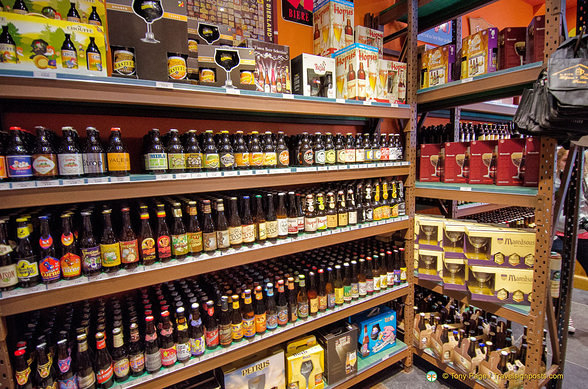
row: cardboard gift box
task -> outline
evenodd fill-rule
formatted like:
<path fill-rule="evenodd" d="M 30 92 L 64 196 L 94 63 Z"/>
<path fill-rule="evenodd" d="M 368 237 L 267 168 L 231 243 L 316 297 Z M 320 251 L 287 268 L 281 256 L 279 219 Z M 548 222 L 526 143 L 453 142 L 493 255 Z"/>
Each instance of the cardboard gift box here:
<path fill-rule="evenodd" d="M 304 53 L 291 60 L 292 68 L 292 93 L 300 95 L 308 96 L 336 98 L 335 85 L 335 60 L 332 58 L 313 55 Z"/>
<path fill-rule="evenodd" d="M 493 184 L 494 181 L 496 162 L 495 148 L 498 141 L 472 141 L 469 145 L 469 173 L 467 182 L 471 184 Z M 494 172 L 491 172 L 491 168 L 494 161 Z"/>
<path fill-rule="evenodd" d="M 421 249 L 420 245 L 418 250 L 415 249 L 415 254 L 418 264 L 417 270 L 419 279 L 438 282 L 439 281 L 443 281 L 442 274 L 443 276 L 443 251 Z"/>
<path fill-rule="evenodd" d="M 498 41 L 498 28 L 490 28 L 478 32 L 462 39 L 462 51 L 461 78 L 463 79 L 497 71 Z"/>
<path fill-rule="evenodd" d="M 367 312 L 363 312 L 359 314 L 355 315 L 350 318 L 350 323 L 356 324 L 359 328 L 358 347 L 359 345 L 360 356 L 364 358 L 390 348 L 396 344 L 396 312 L 385 306 L 379 306 Z"/>
<path fill-rule="evenodd" d="M 233 32 L 229 26 L 225 25 L 198 20 L 188 16 L 187 23 L 188 45 L 188 57 L 187 62 L 188 74 L 188 78 L 195 82 L 199 79 L 198 66 L 198 45 L 205 45 L 233 46 L 234 42 Z"/>
<path fill-rule="evenodd" d="M 443 240 L 444 226 L 446 220 L 440 217 L 417 215 L 415 217 L 415 243 L 418 244 L 418 248 L 434 250 L 439 251 L 443 250 L 442 244 Z"/>
<path fill-rule="evenodd" d="M 357 354 L 358 328 L 357 326 L 342 322 L 331 325 L 318 331 L 317 339 L 319 343 L 325 351 L 325 370 L 324 375 L 328 384 L 334 384 L 357 372 Z"/>
<path fill-rule="evenodd" d="M 286 355 L 287 371 L 287 384 L 288 388 L 297 388 L 320 389 L 324 388 L 323 372 L 324 370 L 324 349 L 318 344 L 314 335 L 309 335 L 288 343 Z"/>
<path fill-rule="evenodd" d="M 0 12 L 0 25 L 8 25 L 8 32 L 16 44 L 2 44 L 4 61 L 0 63 L 0 69 L 40 71 L 56 74 L 75 74 L 89 76 L 107 76 L 107 52 L 103 27 L 95 25 L 72 22 L 63 20 L 42 18 L 35 16 L 4 12 Z"/>
<path fill-rule="evenodd" d="M 444 142 L 441 154 L 442 163 L 441 174 L 441 181 L 447 183 L 466 183 L 466 171 L 469 172 L 469 159 L 467 153 L 468 142 Z"/>
<path fill-rule="evenodd" d="M 527 269 L 534 267 L 535 244 L 535 233 L 526 231 L 507 228 L 489 228 L 483 225 L 468 225 L 466 228 L 466 237 L 465 252 L 469 265 L 496 266 Z"/>
<path fill-rule="evenodd" d="M 229 76 L 233 86 L 239 89 L 256 90 L 254 75 L 255 69 L 255 56 L 254 49 L 250 48 L 242 48 L 236 47 L 230 48 L 222 46 L 208 45 L 210 46 L 199 46 L 199 52 L 198 63 L 200 75 L 199 80 L 200 85 L 223 87 L 227 80 L 227 71 L 218 63 L 223 59 L 221 55 L 230 55 L 234 58 L 238 58 L 238 65 L 229 71 Z"/>
<path fill-rule="evenodd" d="M 285 389 L 285 363 L 284 352 L 281 348 L 277 348 L 266 353 L 261 359 L 258 355 L 226 365 L 222 369 L 224 385 L 224 389 L 240 389 L 244 388 L 271 389 Z"/>
<path fill-rule="evenodd" d="M 106 8 L 104 0 L 76 0 L 74 4 L 81 20 L 70 20 L 68 21 L 102 26 L 106 26 Z M 64 20 L 68 20 L 68 14 L 71 7 L 71 1 L 45 0 L 47 1 L 34 1 L 26 2 L 29 13 L 41 15 L 49 19 Z M 93 7 L 94 7 L 99 20 L 97 20 L 93 14 Z"/>
<path fill-rule="evenodd" d="M 440 182 L 440 162 L 441 144 L 420 144 L 419 173 L 419 180 L 425 182 Z"/>
<path fill-rule="evenodd" d="M 421 83 L 423 88 L 431 87 L 445 84 L 453 80 L 452 71 L 456 59 L 455 56 L 455 45 L 444 45 L 424 52 L 422 56 L 421 73 L 422 81 Z"/>
<path fill-rule="evenodd" d="M 354 43 L 354 35 L 353 31 L 354 19 L 354 6 L 353 2 L 342 0 L 323 0 L 314 2 L 313 17 L 314 30 L 313 41 L 314 54 L 324 56 L 329 56 L 335 52 Z"/>
<path fill-rule="evenodd" d="M 521 162 L 521 171 L 523 174 L 523 185 L 526 186 L 534 187 L 538 186 L 539 176 L 540 152 L 541 145 L 539 137 L 529 137 L 525 139 L 525 145 L 522 164 Z"/>
<path fill-rule="evenodd" d="M 545 31 L 545 15 L 542 15 L 534 17 L 527 28 L 526 41 L 526 49 L 525 53 L 526 63 L 542 62 L 544 59 Z"/>
<path fill-rule="evenodd" d="M 282 45 L 251 39 L 247 39 L 238 46 L 246 47 L 254 49 L 256 65 L 255 78 L 257 90 L 269 93 L 292 93 L 291 83 L 290 52 L 289 46 Z"/>
<path fill-rule="evenodd" d="M 525 27 L 508 27 L 501 30 L 499 34 L 498 57 L 498 69 L 506 69 L 522 65 L 524 64 L 526 47 L 526 36 L 527 32 Z"/>
<path fill-rule="evenodd" d="M 521 172 L 521 167 L 523 160 L 525 139 L 513 138 L 511 139 L 503 139 L 498 141 L 497 146 L 496 181 L 496 185 L 514 186 L 521 185 L 523 182 Z"/>
<path fill-rule="evenodd" d="M 355 43 L 333 54 L 336 64 L 336 76 L 337 98 L 342 98 L 352 100 L 362 100 L 360 101 L 373 100 L 376 98 L 376 84 L 378 76 L 378 61 L 377 48 L 361 44 Z"/>
<path fill-rule="evenodd" d="M 367 27 L 361 26 L 355 26 L 355 43 L 359 43 L 378 48 L 378 54 L 380 59 L 384 58 L 383 57 L 383 42 L 384 32 L 379 30 L 371 29 Z"/>
<path fill-rule="evenodd" d="M 533 269 L 515 269 L 511 268 L 471 265 L 468 270 L 468 278 L 467 285 L 472 301 L 482 301 L 505 304 L 517 304 L 530 305 L 533 299 L 532 291 L 533 283 Z"/>
<path fill-rule="evenodd" d="M 378 65 L 378 72 L 379 76 L 377 80 L 377 95 L 376 100 L 380 102 L 388 102 L 398 104 L 402 104 L 406 103 L 406 84 L 407 64 L 405 63 L 380 59 Z"/>

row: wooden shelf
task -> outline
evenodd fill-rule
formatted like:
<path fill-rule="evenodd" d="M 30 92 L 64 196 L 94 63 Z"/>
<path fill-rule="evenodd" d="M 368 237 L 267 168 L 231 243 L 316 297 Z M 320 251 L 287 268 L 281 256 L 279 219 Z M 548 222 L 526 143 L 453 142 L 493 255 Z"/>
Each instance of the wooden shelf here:
<path fill-rule="evenodd" d="M 478 203 L 474 203 L 470 204 L 465 204 L 457 206 L 457 211 L 453 218 L 462 218 L 468 216 L 474 215 L 479 213 L 492 211 L 508 207 L 507 205 L 496 204 Z"/>
<path fill-rule="evenodd" d="M 479 308 L 483 310 L 505 318 L 511 321 L 516 322 L 522 325 L 528 325 L 530 308 L 530 306 L 510 304 L 501 305 L 479 301 L 472 301 L 467 293 L 463 293 L 455 291 L 450 291 L 445 289 L 438 283 L 431 281 L 422 280 L 415 277 L 416 284 L 433 291 L 455 299 L 459 301 Z"/>
<path fill-rule="evenodd" d="M 447 200 L 468 201 L 474 201 L 491 204 L 499 204 L 509 206 L 536 207 L 537 203 L 537 188 L 531 187 L 507 186 L 459 184 L 436 182 L 426 182 L 416 181 L 415 197 L 435 198 Z"/>
<path fill-rule="evenodd" d="M 411 165 L 407 162 L 381 162 L 371 164 L 305 168 L 269 169 L 242 171 L 187 174 L 168 174 L 159 176 L 142 174 L 124 178 L 127 182 L 120 182 L 121 178 L 110 178 L 110 182 L 93 183 L 97 179 L 80 179 L 76 185 L 68 185 L 69 180 L 56 180 L 55 186 L 44 186 L 49 182 L 35 181 L 0 185 L 0 209 L 73 203 L 71 202 L 99 201 L 157 196 L 176 195 L 188 193 L 199 193 L 217 191 L 317 183 L 345 180 L 408 175 Z"/>
<path fill-rule="evenodd" d="M 321 233 L 305 234 L 295 238 L 287 238 L 274 243 L 268 242 L 238 249 L 230 249 L 224 252 L 217 251 L 211 255 L 203 254 L 180 261 L 174 260 L 164 264 L 156 264 L 148 267 L 140 266 L 132 272 L 121 270 L 111 275 L 103 273 L 95 277 L 83 277 L 69 281 L 63 280 L 49 286 L 41 285 L 31 288 L 3 292 L 0 301 L 0 316 L 6 316 L 116 293 L 174 280 L 211 272 L 313 249 L 409 228 L 413 220 L 407 217 L 378 221 Z"/>
<path fill-rule="evenodd" d="M 270 116 L 281 122 L 285 117 L 342 118 L 388 118 L 409 119 L 411 106 L 385 103 L 352 101 L 294 95 L 272 94 L 260 92 L 200 86 L 187 84 L 103 77 L 63 76 L 58 74 L 57 79 L 33 77 L 34 73 L 30 72 L 2 71 L 0 75 L 0 99 L 16 101 L 39 101 L 63 104 L 81 103 L 90 105 L 89 110 L 98 106 L 107 106 L 114 107 L 122 105 L 140 107 L 166 108 L 166 110 L 200 110 L 220 112 L 226 120 L 226 112 L 233 112 L 237 114 L 247 113 L 265 117 Z"/>
<path fill-rule="evenodd" d="M 291 323 L 286 326 L 253 338 L 252 340 L 244 340 L 238 343 L 234 343 L 229 347 L 206 352 L 202 357 L 192 359 L 184 363 L 177 363 L 173 367 L 161 370 L 154 374 L 147 374 L 121 384 L 119 388 L 151 388 L 158 389 L 187 379 L 238 360 L 251 355 L 281 344 L 299 336 L 303 335 L 329 324 L 384 303 L 406 295 L 410 289 L 407 284 L 379 293 L 356 302 L 338 307 L 333 310 L 318 314 L 317 316 Z"/>
<path fill-rule="evenodd" d="M 486 387 L 479 383 L 479 382 L 468 377 L 463 377 L 464 375 L 456 371 L 451 365 L 441 362 L 436 358 L 426 349 L 424 350 L 413 347 L 414 354 L 420 357 L 429 363 L 441 370 L 450 375 L 449 378 L 453 375 L 460 374 L 460 381 L 464 384 L 474 389 L 486 389 Z"/>
<path fill-rule="evenodd" d="M 418 112 L 425 112 L 470 104 L 521 94 L 523 89 L 530 87 L 537 78 L 543 66 L 542 61 L 530 64 L 516 67 L 461 80 L 454 81 L 443 85 L 422 89 L 417 92 Z"/>

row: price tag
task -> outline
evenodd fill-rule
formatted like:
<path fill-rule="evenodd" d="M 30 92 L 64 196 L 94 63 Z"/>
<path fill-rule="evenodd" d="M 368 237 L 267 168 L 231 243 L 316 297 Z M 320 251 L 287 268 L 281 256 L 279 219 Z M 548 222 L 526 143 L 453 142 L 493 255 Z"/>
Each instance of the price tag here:
<path fill-rule="evenodd" d="M 264 175 L 268 174 L 268 170 L 266 169 L 258 169 L 254 171 L 255 175 Z"/>
<path fill-rule="evenodd" d="M 159 175 L 155 175 L 155 180 L 158 181 L 166 180 L 170 180 L 174 177 L 173 176 L 172 174 L 161 174 Z"/>
<path fill-rule="evenodd" d="M 217 178 L 222 176 L 222 173 L 220 172 L 210 172 L 206 173 L 206 175 L 208 178 Z"/>
<path fill-rule="evenodd" d="M 49 78 L 56 79 L 57 77 L 56 73 L 48 71 L 33 71 L 33 77 L 38 78 Z"/>
<path fill-rule="evenodd" d="M 347 166 L 351 169 L 359 169 L 360 167 L 360 165 L 358 164 L 352 164 L 350 165 L 340 165 L 343 166 Z"/>
<path fill-rule="evenodd" d="M 369 101 L 365 101 L 364 100 L 363 105 L 372 105 L 372 102 L 368 100 Z"/>
<path fill-rule="evenodd" d="M 339 170 L 339 167 L 336 165 L 329 165 L 328 168 L 328 170 L 332 171 L 333 170 Z"/>
<path fill-rule="evenodd" d="M 318 171 L 327 171 L 328 169 L 328 167 L 326 166 L 320 166 L 316 169 L 318 169 Z"/>
<path fill-rule="evenodd" d="M 63 178 L 62 183 L 64 186 L 77 185 L 81 185 L 85 183 L 84 180 L 85 179 L 64 179 Z"/>
<path fill-rule="evenodd" d="M 374 163 L 369 163 L 368 165 L 367 163 L 367 168 L 375 168 L 376 166 L 376 164 Z"/>
<path fill-rule="evenodd" d="M 178 179 L 190 179 L 191 177 L 191 173 L 178 173 L 180 174 L 175 174 L 175 178 Z"/>
<path fill-rule="evenodd" d="M 345 99 L 340 98 L 336 98 L 336 103 L 345 104 Z"/>
<path fill-rule="evenodd" d="M 297 172 L 312 172 L 317 171 L 317 168 L 315 167 L 299 167 L 298 169 L 297 167 Z"/>
<path fill-rule="evenodd" d="M 399 106 L 399 105 L 395 103 L 391 103 L 390 106 L 394 108 L 398 108 Z"/>
<path fill-rule="evenodd" d="M 0 190 L 6 190 L 10 189 L 10 183 L 0 183 Z"/>
<path fill-rule="evenodd" d="M 205 177 L 205 174 L 203 173 L 191 173 L 191 178 L 194 179 L 200 179 Z"/>
<path fill-rule="evenodd" d="M 253 171 L 249 170 L 241 170 L 243 171 L 239 171 L 239 175 L 242 176 L 248 176 L 253 175 Z"/>
<path fill-rule="evenodd" d="M 348 226 L 346 227 L 342 227 L 340 230 L 340 232 L 346 232 L 350 231 L 350 227 Z"/>
<path fill-rule="evenodd" d="M 90 184 L 102 184 L 110 182 L 108 177 L 97 177 L 95 178 L 87 178 L 87 183 Z"/>
<path fill-rule="evenodd" d="M 236 95 L 240 95 L 240 91 L 239 89 L 229 88 L 227 89 L 226 90 L 226 94 Z"/>
<path fill-rule="evenodd" d="M 14 189 L 18 189 L 33 188 L 37 185 L 35 185 L 35 181 L 27 181 L 23 182 L 16 182 L 12 183 L 12 188 Z"/>
<path fill-rule="evenodd" d="M 169 82 L 156 81 L 155 86 L 156 88 L 169 89 L 173 89 L 173 83 Z"/>
<path fill-rule="evenodd" d="M 36 186 L 39 187 L 51 187 L 58 186 L 59 184 L 59 180 L 46 180 L 48 181 L 40 180 L 42 181 L 37 181 Z"/>
<path fill-rule="evenodd" d="M 461 80 L 461 83 L 468 83 L 474 80 L 471 76 L 470 78 L 466 78 Z"/>
<path fill-rule="evenodd" d="M 292 94 L 284 94 L 281 96 L 285 99 L 294 99 L 294 95 Z"/>
<path fill-rule="evenodd" d="M 338 170 L 346 170 L 351 168 L 350 165 L 338 165 Z"/>
<path fill-rule="evenodd" d="M 289 174 L 291 172 L 290 168 L 278 168 L 273 170 L 273 173 L 278 174 Z"/>
<path fill-rule="evenodd" d="M 112 177 L 110 178 L 111 182 L 120 182 L 118 183 L 126 182 L 130 182 L 130 177 L 128 176 L 124 176 L 126 177 Z"/>
<path fill-rule="evenodd" d="M 238 172 L 236 171 L 225 171 L 224 173 L 223 171 L 223 176 L 226 177 L 237 176 L 238 174 Z"/>
<path fill-rule="evenodd" d="M 470 187 L 460 187 L 460 191 L 472 191 L 472 188 Z"/>

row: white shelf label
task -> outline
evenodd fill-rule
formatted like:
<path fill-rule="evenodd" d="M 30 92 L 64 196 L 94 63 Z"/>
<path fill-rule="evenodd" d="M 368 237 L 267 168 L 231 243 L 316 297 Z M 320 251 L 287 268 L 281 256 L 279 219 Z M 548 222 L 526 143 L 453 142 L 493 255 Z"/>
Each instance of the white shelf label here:
<path fill-rule="evenodd" d="M 156 181 L 169 180 L 173 179 L 173 175 L 171 174 L 161 174 L 159 175 L 155 175 L 155 179 Z"/>
<path fill-rule="evenodd" d="M 468 83 L 474 80 L 471 76 L 470 78 L 466 78 L 461 80 L 461 83 Z"/>
<path fill-rule="evenodd" d="M 238 175 L 238 172 L 236 171 L 225 171 L 224 173 L 223 171 L 223 176 L 227 177 L 236 176 Z"/>
<path fill-rule="evenodd" d="M 328 169 L 328 167 L 326 166 L 320 166 L 316 168 L 319 170 L 317 171 L 327 171 Z"/>
<path fill-rule="evenodd" d="M 315 167 L 299 167 L 295 170 L 297 170 L 297 172 L 312 172 L 317 171 L 317 168 Z"/>
<path fill-rule="evenodd" d="M 39 187 L 51 187 L 58 186 L 59 184 L 59 180 L 39 180 L 41 181 L 37 181 L 36 186 Z"/>
<path fill-rule="evenodd" d="M 282 95 L 284 99 L 294 99 L 294 95 L 292 94 L 284 94 Z"/>
<path fill-rule="evenodd" d="M 63 185 L 67 186 L 72 185 L 81 185 L 85 183 L 84 180 L 85 179 L 63 179 L 62 181 Z"/>
<path fill-rule="evenodd" d="M 173 89 L 173 83 L 169 82 L 156 81 L 155 86 L 156 88 L 169 89 Z"/>
<path fill-rule="evenodd" d="M 194 179 L 200 179 L 205 177 L 205 174 L 203 173 L 191 173 L 191 178 Z"/>
<path fill-rule="evenodd" d="M 339 169 L 337 165 L 329 165 L 328 168 L 328 170 L 337 170 Z"/>
<path fill-rule="evenodd" d="M 23 182 L 16 182 L 12 183 L 12 188 L 14 189 L 18 189 L 33 188 L 37 185 L 35 185 L 35 181 L 27 181 Z"/>
<path fill-rule="evenodd" d="M 238 89 L 229 88 L 227 89 L 226 90 L 226 94 L 236 95 L 240 95 L 240 90 Z"/>
<path fill-rule="evenodd" d="M 255 175 L 264 175 L 268 174 L 268 170 L 266 169 L 258 169 L 254 171 Z"/>
<path fill-rule="evenodd" d="M 398 108 L 399 106 L 399 105 L 395 103 L 391 103 L 390 106 L 394 108 Z"/>
<path fill-rule="evenodd" d="M 340 98 L 336 98 L 336 103 L 345 104 L 345 99 Z"/>
<path fill-rule="evenodd" d="M 191 175 L 191 173 L 178 173 L 180 174 L 175 174 L 175 178 L 178 179 L 188 179 L 192 178 Z"/>
<path fill-rule="evenodd" d="M 49 78 L 56 79 L 57 77 L 56 73 L 48 71 L 33 71 L 33 77 L 38 78 Z"/>
<path fill-rule="evenodd" d="M 338 165 L 337 169 L 340 170 L 346 170 L 352 168 L 348 165 Z"/>
<path fill-rule="evenodd" d="M 210 178 L 215 178 L 220 177 L 222 176 L 222 172 L 210 172 L 206 173 L 207 177 Z"/>
<path fill-rule="evenodd" d="M 96 177 L 94 178 L 87 178 L 87 183 L 90 184 L 102 184 L 110 182 L 108 177 Z"/>
<path fill-rule="evenodd" d="M 6 190 L 10 189 L 10 183 L 0 183 L 0 190 Z"/>
<path fill-rule="evenodd" d="M 277 169 L 273 169 L 272 172 L 276 174 L 287 174 L 291 172 L 292 171 L 288 168 L 281 168 Z"/>
<path fill-rule="evenodd" d="M 130 182 L 130 177 L 128 176 L 124 176 L 126 177 L 112 177 L 110 178 L 111 182 Z"/>
<path fill-rule="evenodd" d="M 363 105 L 372 105 L 372 101 L 367 100 L 369 101 L 365 101 L 364 100 Z"/>
<path fill-rule="evenodd" d="M 253 175 L 253 171 L 249 170 L 241 170 L 243 171 L 239 171 L 239 175 L 242 176 L 248 176 Z"/>
<path fill-rule="evenodd" d="M 371 164 L 367 164 L 367 168 L 375 168 L 376 166 L 376 164 L 374 163 L 369 163 Z"/>
<path fill-rule="evenodd" d="M 460 191 L 472 191 L 472 188 L 470 187 L 460 187 Z"/>

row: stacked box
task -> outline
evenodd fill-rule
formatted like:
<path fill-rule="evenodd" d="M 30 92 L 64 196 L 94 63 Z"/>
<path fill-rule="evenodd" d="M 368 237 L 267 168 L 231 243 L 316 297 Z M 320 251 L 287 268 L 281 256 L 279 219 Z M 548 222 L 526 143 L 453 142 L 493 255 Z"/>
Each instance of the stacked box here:
<path fill-rule="evenodd" d="M 419 171 L 419 180 L 425 182 L 440 182 L 440 174 L 441 163 L 440 158 L 441 148 L 441 144 L 420 144 Z"/>
<path fill-rule="evenodd" d="M 254 49 L 255 53 L 256 66 L 255 77 L 257 90 L 269 93 L 292 93 L 291 85 L 290 50 L 289 46 L 282 45 L 251 39 L 247 39 L 239 45 Z"/>
<path fill-rule="evenodd" d="M 342 49 L 354 43 L 354 35 L 353 31 L 354 17 L 354 6 L 353 2 L 342 0 L 323 0 L 315 3 L 313 13 L 314 34 L 313 39 L 315 55 L 329 56 L 338 50 Z"/>
<path fill-rule="evenodd" d="M 468 78 L 497 71 L 498 41 L 498 28 L 490 28 L 478 32 L 462 39 L 462 57 L 461 75 L 462 79 Z"/>
<path fill-rule="evenodd" d="M 444 223 L 443 248 L 444 253 L 443 258 L 442 280 L 444 289 L 458 291 L 467 291 L 466 283 L 467 275 L 467 261 L 464 248 L 466 236 L 466 224 L 455 221 L 448 220 Z"/>
<path fill-rule="evenodd" d="M 424 52 L 422 56 L 421 70 L 422 84 L 423 88 L 431 87 L 445 84 L 453 80 L 452 73 L 452 69 L 455 62 L 455 45 L 445 45 Z"/>
<path fill-rule="evenodd" d="M 448 183 L 466 183 L 466 177 L 469 173 L 469 160 L 467 152 L 468 143 L 464 142 L 447 142 L 443 144 L 443 148 L 441 151 L 441 162 L 442 166 L 441 171 L 441 181 Z"/>
<path fill-rule="evenodd" d="M 523 186 L 527 186 L 534 187 L 538 186 L 540 157 L 541 146 L 539 137 L 530 137 L 525 139 L 525 144 L 523 158 L 524 158 L 521 164 L 521 171 L 523 174 Z"/>
<path fill-rule="evenodd" d="M 526 43 L 526 49 L 525 53 L 526 63 L 531 63 L 543 61 L 545 40 L 545 15 L 534 17 L 527 28 Z"/>
<path fill-rule="evenodd" d="M 364 358 L 390 348 L 396 344 L 396 312 L 385 306 L 379 306 L 367 312 L 363 312 L 359 314 L 355 315 L 350 318 L 350 322 L 357 325 L 359 329 L 358 345 L 360 352 L 360 356 Z"/>
<path fill-rule="evenodd" d="M 521 166 L 524 161 L 524 139 L 516 138 L 511 139 L 503 139 L 498 141 L 497 148 L 496 181 L 496 185 L 515 186 L 522 184 Z"/>
<path fill-rule="evenodd" d="M 485 226 L 467 225 L 466 232 L 465 253 L 469 265 L 492 266 L 526 269 L 532 269 L 534 265 L 535 245 L 535 233 L 519 230 L 504 228 L 489 228 Z"/>
<path fill-rule="evenodd" d="M 362 26 L 355 26 L 355 43 L 359 43 L 378 48 L 379 59 L 383 59 L 383 39 L 384 35 L 383 31 L 372 29 Z"/>
<path fill-rule="evenodd" d="M 284 351 L 280 348 L 267 352 L 267 356 L 260 358 L 256 355 L 243 361 L 238 361 L 223 367 L 222 370 L 224 381 L 224 389 L 231 389 L 254 388 L 263 389 L 285 389 L 285 374 Z"/>
<path fill-rule="evenodd" d="M 198 45 L 216 45 L 233 46 L 234 41 L 233 32 L 229 26 L 207 22 L 199 21 L 189 16 L 187 23 L 188 45 L 188 57 L 187 62 L 188 74 L 188 78 L 192 80 L 199 80 L 198 70 Z"/>
<path fill-rule="evenodd" d="M 333 57 L 336 63 L 336 76 L 337 98 L 366 101 L 367 100 L 374 100 L 376 97 L 376 84 L 378 76 L 378 57 L 377 48 L 356 43 L 334 53 Z"/>
<path fill-rule="evenodd" d="M 379 75 L 377 82 L 377 96 L 376 100 L 382 102 L 387 102 L 399 104 L 404 104 L 406 101 L 406 85 L 407 63 L 398 62 L 380 59 L 378 64 L 379 70 L 378 69 Z"/>
<path fill-rule="evenodd" d="M 533 269 L 517 269 L 487 266 L 481 266 L 471 265 L 468 270 L 468 288 L 472 300 L 506 304 L 522 304 L 529 305 L 533 299 L 532 293 L 533 283 Z"/>
<path fill-rule="evenodd" d="M 526 27 L 507 27 L 500 31 L 499 36 L 498 63 L 498 69 L 506 69 L 523 65 L 525 61 L 526 43 Z"/>
<path fill-rule="evenodd" d="M 227 78 L 227 71 L 217 63 L 217 52 L 228 53 L 232 54 L 237 53 L 239 60 L 239 64 L 234 68 L 229 71 L 229 76 L 233 86 L 239 89 L 256 90 L 254 75 L 255 69 L 255 58 L 254 49 L 248 48 L 228 47 L 209 45 L 211 46 L 200 46 L 198 61 L 200 76 L 199 84 L 204 85 L 221 87 L 225 85 Z"/>
<path fill-rule="evenodd" d="M 496 156 L 494 152 L 497 142 L 495 141 L 471 141 L 469 147 L 469 165 L 470 165 L 468 178 L 467 182 L 471 184 L 493 184 L 494 182 L 493 176 L 496 172 L 491 173 L 491 168 L 493 160 L 496 165 Z"/>
<path fill-rule="evenodd" d="M 325 370 L 324 375 L 328 384 L 336 383 L 357 372 L 357 353 L 358 329 L 355 325 L 351 325 L 346 323 L 337 323 L 328 327 L 319 330 L 317 339 L 325 351 Z"/>
<path fill-rule="evenodd" d="M 292 60 L 292 92 L 295 94 L 309 96 L 335 98 L 335 60 L 332 58 L 317 56 L 303 53 Z"/>
<path fill-rule="evenodd" d="M 314 335 L 309 335 L 288 343 L 286 356 L 287 370 L 287 384 L 288 388 L 295 388 L 320 389 L 324 388 L 323 374 L 324 368 L 324 349 L 318 344 Z"/>

